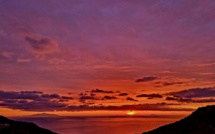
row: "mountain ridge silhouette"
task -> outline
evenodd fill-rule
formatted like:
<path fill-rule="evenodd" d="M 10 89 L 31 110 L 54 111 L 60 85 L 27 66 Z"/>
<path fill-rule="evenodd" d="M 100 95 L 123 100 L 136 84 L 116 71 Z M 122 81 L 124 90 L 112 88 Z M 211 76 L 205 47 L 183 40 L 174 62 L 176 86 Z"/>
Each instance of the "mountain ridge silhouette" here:
<path fill-rule="evenodd" d="M 168 124 L 157 128 L 153 130 L 146 132 L 141 133 L 144 134 L 215 134 L 215 105 L 208 105 L 210 106 L 202 107 L 198 108 L 198 109 L 188 116 L 174 123 Z"/>
<path fill-rule="evenodd" d="M 58 134 L 47 129 L 39 127 L 35 124 L 34 123 L 18 121 L 11 120 L 3 116 L 0 116 L 0 134 Z"/>

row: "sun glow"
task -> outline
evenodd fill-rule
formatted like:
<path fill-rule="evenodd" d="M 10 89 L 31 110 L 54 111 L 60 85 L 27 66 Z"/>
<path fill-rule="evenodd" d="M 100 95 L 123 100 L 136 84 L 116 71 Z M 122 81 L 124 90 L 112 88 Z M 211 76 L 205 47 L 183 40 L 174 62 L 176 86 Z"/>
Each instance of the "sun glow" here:
<path fill-rule="evenodd" d="M 137 113 L 134 111 L 127 111 L 127 113 L 125 114 L 130 115 L 135 115 Z"/>

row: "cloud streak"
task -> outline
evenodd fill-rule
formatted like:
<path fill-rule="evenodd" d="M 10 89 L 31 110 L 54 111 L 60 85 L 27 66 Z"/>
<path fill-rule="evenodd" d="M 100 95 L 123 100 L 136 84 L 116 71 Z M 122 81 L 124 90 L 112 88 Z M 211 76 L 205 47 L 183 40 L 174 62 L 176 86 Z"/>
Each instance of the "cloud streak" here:
<path fill-rule="evenodd" d="M 129 105 L 113 106 L 90 106 L 86 105 L 74 106 L 70 106 L 66 109 L 69 111 L 75 111 L 73 110 L 81 111 L 88 110 L 86 111 L 99 110 L 132 110 L 130 109 L 135 110 L 152 110 L 169 111 L 192 111 L 195 109 L 187 108 L 171 108 L 171 105 L 173 104 L 160 103 L 156 103 L 158 104 L 145 104 Z"/>
<path fill-rule="evenodd" d="M 166 86 L 178 85 L 181 85 L 185 83 L 186 82 L 157 82 L 154 84 L 159 84 L 158 88 L 159 87 Z"/>

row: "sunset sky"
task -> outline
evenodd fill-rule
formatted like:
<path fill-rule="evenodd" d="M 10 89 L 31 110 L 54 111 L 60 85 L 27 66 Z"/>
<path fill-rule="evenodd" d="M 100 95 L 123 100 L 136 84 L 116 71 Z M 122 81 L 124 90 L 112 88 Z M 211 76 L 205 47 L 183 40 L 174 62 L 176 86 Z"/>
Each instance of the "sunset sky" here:
<path fill-rule="evenodd" d="M 75 111 L 86 111 L 87 115 L 94 112 L 111 111 L 143 110 L 156 111 L 191 111 L 200 106 L 215 104 L 215 0 L 0 0 L 0 115 L 10 116 L 31 114 L 41 112 L 73 115 Z"/>

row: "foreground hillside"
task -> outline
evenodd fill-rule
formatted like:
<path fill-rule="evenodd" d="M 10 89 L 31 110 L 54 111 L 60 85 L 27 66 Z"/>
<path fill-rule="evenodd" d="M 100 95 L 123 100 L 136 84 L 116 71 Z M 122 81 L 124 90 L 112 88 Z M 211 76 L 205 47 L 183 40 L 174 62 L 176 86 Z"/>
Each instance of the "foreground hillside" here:
<path fill-rule="evenodd" d="M 212 106 L 208 106 L 199 108 L 190 115 L 183 119 L 174 123 L 160 127 L 154 130 L 147 132 L 141 133 L 144 134 L 215 134 L 215 105 L 210 105 Z"/>
<path fill-rule="evenodd" d="M 53 132 L 52 132 L 49 130 L 42 128 L 41 128 L 36 125 L 32 123 L 16 121 L 11 120 L 6 118 L 2 116 L 0 116 L 0 134 L 57 134 Z"/>

